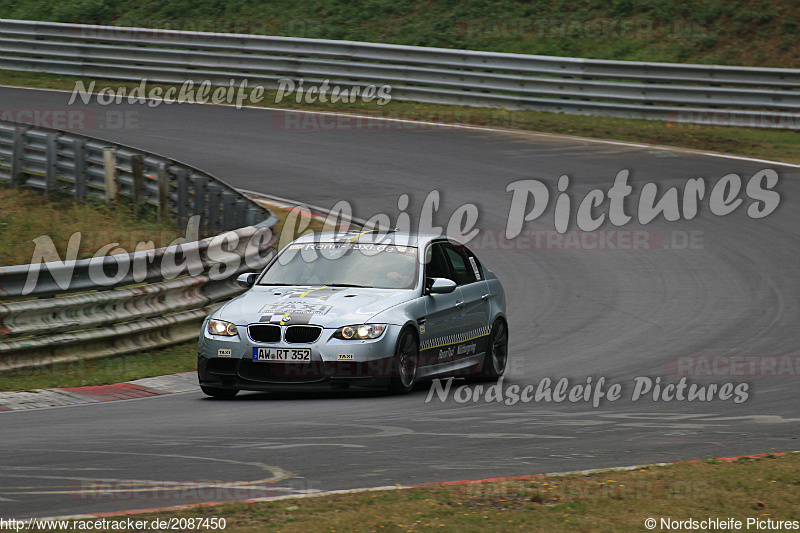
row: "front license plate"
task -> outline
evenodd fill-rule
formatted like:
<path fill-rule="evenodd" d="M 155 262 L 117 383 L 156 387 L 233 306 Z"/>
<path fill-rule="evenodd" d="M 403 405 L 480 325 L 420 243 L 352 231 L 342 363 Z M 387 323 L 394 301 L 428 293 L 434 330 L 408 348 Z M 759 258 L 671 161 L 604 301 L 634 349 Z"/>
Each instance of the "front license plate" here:
<path fill-rule="evenodd" d="M 279 348 L 253 348 L 253 361 L 277 362 L 298 363 L 310 363 L 311 359 L 311 349 Z"/>

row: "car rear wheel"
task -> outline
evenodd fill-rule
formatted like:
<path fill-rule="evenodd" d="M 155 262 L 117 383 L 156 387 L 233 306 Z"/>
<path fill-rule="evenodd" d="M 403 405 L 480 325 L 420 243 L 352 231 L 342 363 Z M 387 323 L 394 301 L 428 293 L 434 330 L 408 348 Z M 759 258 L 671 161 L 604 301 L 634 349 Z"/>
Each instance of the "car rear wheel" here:
<path fill-rule="evenodd" d="M 202 392 L 207 395 L 216 399 L 230 399 L 234 397 L 238 394 L 239 390 L 235 389 L 226 389 L 214 387 L 202 386 L 201 387 Z"/>
<path fill-rule="evenodd" d="M 508 355 L 508 329 L 505 321 L 501 319 L 497 319 L 492 326 L 489 345 L 480 373 L 475 376 L 479 381 L 494 381 L 504 374 L 506 368 Z"/>
<path fill-rule="evenodd" d="M 397 394 L 404 394 L 411 391 L 416 381 L 419 359 L 419 345 L 415 334 L 411 330 L 407 329 L 402 331 L 398 339 L 394 360 L 393 370 L 389 386 L 390 391 Z"/>

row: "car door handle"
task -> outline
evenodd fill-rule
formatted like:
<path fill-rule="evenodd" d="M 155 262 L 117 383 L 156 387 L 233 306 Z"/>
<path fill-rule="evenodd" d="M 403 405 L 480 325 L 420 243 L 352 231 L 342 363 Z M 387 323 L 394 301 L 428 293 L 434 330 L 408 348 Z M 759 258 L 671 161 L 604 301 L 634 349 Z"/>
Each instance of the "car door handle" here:
<path fill-rule="evenodd" d="M 485 300 L 489 298 L 490 296 L 490 294 L 485 294 L 481 296 L 481 299 Z"/>
<path fill-rule="evenodd" d="M 464 302 L 462 301 L 458 301 L 455 303 L 455 307 L 458 308 L 460 308 L 464 306 Z"/>

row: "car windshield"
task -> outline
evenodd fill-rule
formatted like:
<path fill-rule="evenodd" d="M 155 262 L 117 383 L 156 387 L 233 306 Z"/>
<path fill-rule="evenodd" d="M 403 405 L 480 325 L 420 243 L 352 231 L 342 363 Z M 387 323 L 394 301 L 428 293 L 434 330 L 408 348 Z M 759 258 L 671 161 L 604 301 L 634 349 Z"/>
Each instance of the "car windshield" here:
<path fill-rule="evenodd" d="M 418 270 L 417 247 L 353 243 L 309 243 L 290 245 L 275 261 L 259 282 L 259 285 L 318 285 L 368 287 L 394 289 L 410 289 L 416 286 Z"/>

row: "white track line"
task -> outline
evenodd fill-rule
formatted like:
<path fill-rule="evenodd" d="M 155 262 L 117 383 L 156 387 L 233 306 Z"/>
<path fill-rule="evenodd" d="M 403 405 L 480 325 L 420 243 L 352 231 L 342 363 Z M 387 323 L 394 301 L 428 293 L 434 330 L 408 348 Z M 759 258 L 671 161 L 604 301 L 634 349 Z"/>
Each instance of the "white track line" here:
<path fill-rule="evenodd" d="M 524 135 L 558 138 L 630 147 L 677 151 L 690 154 L 729 159 L 756 162 L 793 168 L 800 168 L 799 164 L 714 152 L 690 149 L 681 147 L 592 138 L 562 134 L 536 132 L 532 131 L 459 124 L 452 124 L 427 121 L 336 112 L 280 108 L 263 106 L 241 106 L 242 109 L 325 115 L 399 123 L 438 126 L 445 128 L 501 133 L 526 134 Z M 38 88 L 33 88 L 5 85 L 0 84 L 0 88 L 5 88 L 54 92 L 73 93 L 73 91 L 60 89 Z M 233 104 L 198 103 L 184 102 L 183 105 L 204 105 L 226 107 L 237 109 Z M 144 100 L 163 101 L 163 99 L 148 97 L 144 97 Z M 95 97 L 98 92 L 91 92 Z"/>

